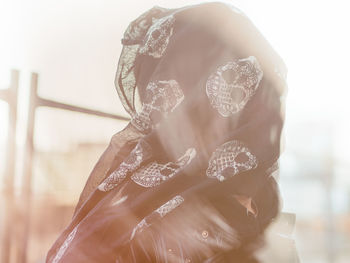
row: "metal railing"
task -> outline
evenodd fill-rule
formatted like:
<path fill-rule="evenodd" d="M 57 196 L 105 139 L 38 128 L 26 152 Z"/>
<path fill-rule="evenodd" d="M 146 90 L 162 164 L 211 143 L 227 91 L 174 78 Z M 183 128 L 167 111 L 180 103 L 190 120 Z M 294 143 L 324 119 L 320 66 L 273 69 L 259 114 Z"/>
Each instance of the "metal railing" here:
<path fill-rule="evenodd" d="M 37 107 L 48 107 L 76 112 L 124 121 L 129 121 L 129 118 L 113 114 L 59 102 L 42 98 L 38 94 L 38 73 L 31 73 L 31 80 L 29 100 L 29 105 L 27 118 L 26 139 L 23 166 L 22 185 L 20 195 L 21 202 L 18 202 L 16 207 L 14 197 L 14 181 L 16 154 L 16 133 L 17 111 L 17 101 L 18 93 L 19 73 L 17 70 L 13 70 L 12 73 L 10 88 L 4 90 L 0 90 L 0 99 L 6 101 L 9 106 L 9 119 L 6 155 L 7 156 L 4 180 L 6 213 L 4 228 L 4 232 L 2 236 L 1 255 L 1 262 L 6 263 L 10 262 L 10 254 L 12 241 L 11 237 L 13 232 L 12 226 L 14 217 L 18 218 L 20 223 L 16 228 L 20 228 L 19 233 L 20 232 L 16 247 L 16 261 L 22 263 L 27 262 L 27 257 L 28 237 L 29 231 L 32 191 L 31 184 L 32 180 L 33 160 L 33 156 L 35 151 L 33 142 L 34 138 L 35 116 Z"/>
<path fill-rule="evenodd" d="M 3 231 L 1 239 L 1 262 L 6 263 L 10 261 L 10 253 L 11 245 L 13 238 L 13 224 L 15 211 L 14 192 L 14 177 L 15 171 L 16 149 L 17 102 L 18 94 L 19 72 L 16 70 L 12 70 L 11 74 L 11 78 L 10 87 L 6 89 L 0 91 L 0 99 L 6 101 L 8 104 L 9 111 L 7 139 L 6 150 L 6 157 L 5 164 L 3 185 L 4 191 L 4 223 Z"/>

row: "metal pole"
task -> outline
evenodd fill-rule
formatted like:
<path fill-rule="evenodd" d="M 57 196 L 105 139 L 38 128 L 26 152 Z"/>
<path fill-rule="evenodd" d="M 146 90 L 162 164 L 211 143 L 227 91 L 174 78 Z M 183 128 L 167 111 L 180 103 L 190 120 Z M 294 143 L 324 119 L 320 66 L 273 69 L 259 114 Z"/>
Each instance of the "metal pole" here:
<path fill-rule="evenodd" d="M 37 97 L 37 106 L 43 106 L 61 109 L 77 112 L 83 113 L 91 115 L 97 115 L 95 116 L 110 118 L 120 120 L 127 121 L 131 120 L 129 118 L 113 114 L 103 112 L 84 108 L 76 106 L 58 102 L 50 100 Z"/>
<path fill-rule="evenodd" d="M 333 130 L 330 126 L 328 130 L 327 128 L 329 138 L 330 138 L 329 146 L 325 162 L 327 166 L 325 170 L 324 180 L 325 194 L 326 198 L 325 202 L 326 222 L 326 233 L 327 255 L 327 262 L 330 263 L 336 262 L 337 254 L 337 244 L 335 224 L 335 217 L 332 196 L 334 189 L 334 168 L 333 145 Z"/>
<path fill-rule="evenodd" d="M 37 95 L 38 81 L 38 73 L 32 73 L 31 78 L 30 97 L 28 114 L 27 127 L 26 141 L 24 159 L 23 184 L 21 193 L 20 216 L 21 227 L 19 244 L 17 254 L 18 258 L 17 262 L 22 263 L 27 263 L 27 250 L 29 237 L 31 212 L 32 196 L 31 182 L 32 180 L 32 164 L 34 152 L 34 142 L 33 144 L 35 121 L 35 111 L 37 107 L 41 106 L 61 109 L 93 115 L 125 121 L 129 121 L 130 119 L 126 117 L 89 109 L 63 103 L 41 98 Z"/>
<path fill-rule="evenodd" d="M 24 157 L 24 174 L 22 184 L 21 200 L 22 200 L 21 204 L 23 205 L 22 209 L 21 218 L 23 228 L 22 235 L 22 239 L 19 245 L 18 256 L 18 262 L 23 263 L 27 263 L 27 252 L 28 242 L 30 223 L 31 201 L 32 196 L 31 195 L 32 167 L 32 163 L 34 150 L 33 140 L 35 120 L 35 111 L 37 103 L 37 96 L 38 76 L 36 73 L 32 73 L 31 77 L 30 96 L 27 124 L 27 129 L 25 150 Z"/>
<path fill-rule="evenodd" d="M 9 93 L 10 89 L 3 89 L 5 90 L 0 90 L 0 100 L 4 100 L 8 102 L 9 102 L 10 98 L 10 94 Z"/>
<path fill-rule="evenodd" d="M 6 93 L 1 93 L 7 95 L 0 98 L 6 99 L 8 103 L 9 107 L 9 115 L 7 141 L 7 150 L 5 164 L 4 189 L 5 209 L 5 214 L 4 227 L 1 245 L 1 262 L 6 263 L 10 263 L 10 256 L 13 230 L 14 212 L 14 181 L 15 167 L 16 145 L 16 132 L 17 110 L 17 100 L 19 77 L 19 72 L 16 70 L 12 70 L 11 75 L 11 85 Z"/>

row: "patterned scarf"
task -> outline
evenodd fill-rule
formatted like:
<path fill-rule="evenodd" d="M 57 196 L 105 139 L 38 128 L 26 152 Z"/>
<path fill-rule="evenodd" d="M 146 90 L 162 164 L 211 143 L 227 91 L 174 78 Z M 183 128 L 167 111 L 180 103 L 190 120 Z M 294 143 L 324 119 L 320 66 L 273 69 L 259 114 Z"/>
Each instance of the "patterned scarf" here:
<path fill-rule="evenodd" d="M 48 253 L 47 262 L 224 262 L 235 259 L 239 262 L 254 262 L 251 256 L 253 246 L 269 224 L 278 213 L 279 205 L 276 183 L 272 176 L 278 169 L 281 133 L 284 119 L 283 103 L 286 86 L 285 80 L 286 70 L 284 63 L 247 17 L 235 8 L 221 3 L 207 3 L 176 9 L 153 7 L 129 24 L 122 40 L 123 48 L 119 61 L 115 82 L 120 99 L 132 119 L 124 130 L 114 135 L 108 147 L 94 168 L 82 193 L 71 223 L 61 235 Z"/>

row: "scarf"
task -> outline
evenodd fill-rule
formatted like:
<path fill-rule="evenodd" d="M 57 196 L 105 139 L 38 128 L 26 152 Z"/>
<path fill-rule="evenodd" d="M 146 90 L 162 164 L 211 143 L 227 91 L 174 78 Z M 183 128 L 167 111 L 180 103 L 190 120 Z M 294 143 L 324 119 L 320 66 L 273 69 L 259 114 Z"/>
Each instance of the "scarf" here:
<path fill-rule="evenodd" d="M 119 60 L 115 81 L 116 89 L 124 107 L 131 117 L 131 121 L 124 129 L 113 136 L 108 147 L 95 166 L 81 195 L 72 220 L 51 248 L 47 256 L 47 262 L 225 262 L 229 260 L 252 260 L 251 251 L 269 224 L 277 215 L 279 208 L 278 188 L 272 174 L 278 170 L 278 161 L 281 150 L 280 142 L 284 118 L 284 97 L 286 89 L 286 69 L 282 60 L 246 16 L 234 7 L 221 3 L 206 3 L 182 8 L 170 9 L 155 6 L 130 23 L 122 39 L 123 48 Z"/>

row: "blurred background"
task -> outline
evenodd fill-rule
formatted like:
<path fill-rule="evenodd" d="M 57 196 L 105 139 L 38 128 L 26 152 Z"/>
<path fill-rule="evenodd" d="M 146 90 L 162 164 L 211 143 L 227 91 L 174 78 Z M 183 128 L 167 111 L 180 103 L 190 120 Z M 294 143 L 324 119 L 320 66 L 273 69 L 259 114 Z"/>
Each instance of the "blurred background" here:
<path fill-rule="evenodd" d="M 121 47 L 120 39 L 128 24 L 142 13 L 155 5 L 166 7 L 177 7 L 204 1 L 162 0 L 130 0 L 126 1 L 108 0 L 0 0 L 0 193 L 0 262 L 43 262 L 47 251 L 59 234 L 70 221 L 75 204 L 90 172 L 112 136 L 127 124 L 128 116 L 119 101 L 113 82 Z M 280 161 L 281 169 L 279 179 L 284 212 L 296 214 L 296 226 L 292 236 L 295 242 L 301 262 L 314 263 L 341 263 L 350 262 L 350 135 L 349 108 L 350 86 L 349 82 L 350 36 L 348 32 L 350 2 L 337 0 L 295 0 L 291 1 L 271 0 L 237 0 L 227 1 L 240 9 L 251 19 L 286 62 L 289 70 L 288 81 L 287 111 L 284 133 L 284 152 Z"/>

